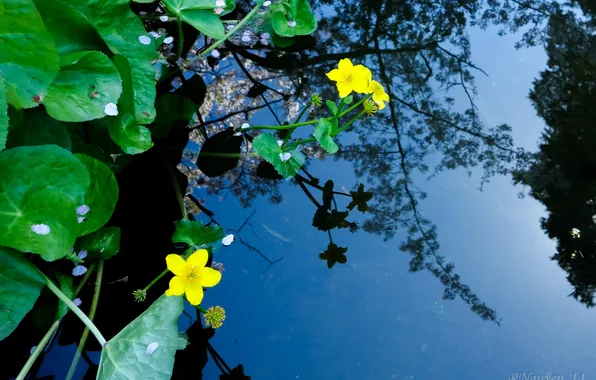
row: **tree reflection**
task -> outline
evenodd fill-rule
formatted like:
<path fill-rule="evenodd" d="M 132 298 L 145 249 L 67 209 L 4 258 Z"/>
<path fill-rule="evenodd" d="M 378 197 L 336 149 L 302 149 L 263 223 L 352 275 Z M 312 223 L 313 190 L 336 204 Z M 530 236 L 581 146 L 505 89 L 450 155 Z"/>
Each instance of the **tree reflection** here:
<path fill-rule="evenodd" d="M 549 237 L 557 240 L 557 252 L 552 257 L 567 274 L 568 281 L 574 288 L 572 296 L 589 307 L 593 307 L 596 288 L 596 257 L 594 247 L 596 236 L 596 157 L 593 144 L 596 140 L 594 99 L 596 95 L 596 42 L 593 19 L 582 21 L 572 13 L 562 11 L 550 20 L 547 31 L 548 69 L 544 70 L 534 84 L 530 97 L 539 115 L 545 120 L 547 127 L 543 134 L 543 141 L 530 167 L 515 174 L 516 181 L 529 186 L 531 195 L 545 205 L 549 216 L 542 219 L 542 227 Z M 581 3 L 586 7 L 595 3 L 586 1 Z"/>

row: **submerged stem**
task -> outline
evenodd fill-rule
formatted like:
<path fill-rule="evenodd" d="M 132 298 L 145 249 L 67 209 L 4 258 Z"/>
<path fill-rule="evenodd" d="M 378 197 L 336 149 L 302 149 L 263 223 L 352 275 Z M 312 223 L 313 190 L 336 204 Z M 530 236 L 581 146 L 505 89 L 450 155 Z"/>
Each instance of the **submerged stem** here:
<path fill-rule="evenodd" d="M 17 376 L 15 380 L 24 380 L 27 374 L 32 367 L 34 363 L 39 356 L 58 328 L 60 320 L 56 320 L 51 326 L 50 328 L 43 337 Z"/>

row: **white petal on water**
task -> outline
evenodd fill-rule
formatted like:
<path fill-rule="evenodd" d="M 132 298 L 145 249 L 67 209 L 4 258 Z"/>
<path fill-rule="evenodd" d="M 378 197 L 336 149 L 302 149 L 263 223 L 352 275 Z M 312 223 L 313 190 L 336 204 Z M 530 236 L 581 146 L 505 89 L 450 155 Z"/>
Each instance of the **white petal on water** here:
<path fill-rule="evenodd" d="M 269 41 L 265 39 L 261 39 L 260 41 L 262 45 L 266 45 L 265 46 L 269 44 Z"/>
<path fill-rule="evenodd" d="M 77 254 L 78 258 L 82 260 L 86 258 L 88 254 L 88 251 L 86 250 L 82 250 Z"/>
<path fill-rule="evenodd" d="M 166 44 L 168 44 L 172 43 L 174 39 L 172 38 L 174 37 L 168 36 L 170 37 L 166 37 L 163 42 Z"/>
<path fill-rule="evenodd" d="M 291 157 L 291 153 L 287 152 L 283 153 L 280 153 L 279 155 L 280 159 L 284 162 L 288 161 Z"/>
<path fill-rule="evenodd" d="M 232 136 L 239 137 L 237 136 L 242 136 L 242 132 L 237 132 Z"/>
<path fill-rule="evenodd" d="M 81 216 L 77 217 L 77 219 L 78 223 L 82 223 L 82 222 L 86 221 L 86 218 Z"/>
<path fill-rule="evenodd" d="M 151 39 L 147 36 L 143 35 L 138 37 L 139 42 L 144 45 L 149 45 L 151 43 Z"/>
<path fill-rule="evenodd" d="M 270 34 L 268 33 L 262 33 L 261 35 L 261 39 L 265 39 L 266 40 L 270 39 Z"/>
<path fill-rule="evenodd" d="M 78 265 L 73 268 L 72 273 L 73 276 L 80 276 L 87 272 L 87 268 L 85 266 L 81 265 Z"/>
<path fill-rule="evenodd" d="M 225 0 L 216 0 L 215 5 L 217 6 L 215 7 L 219 7 L 222 8 L 226 6 L 226 4 Z"/>
<path fill-rule="evenodd" d="M 283 144 L 283 141 L 281 140 L 277 140 L 277 143 L 280 148 Z"/>
<path fill-rule="evenodd" d="M 247 123 L 243 123 L 241 126 L 241 129 L 246 129 L 250 127 L 251 126 Z"/>
<path fill-rule="evenodd" d="M 230 234 L 226 236 L 222 239 L 222 245 L 227 246 L 229 246 L 234 241 L 235 237 L 233 234 Z"/>
<path fill-rule="evenodd" d="M 149 344 L 146 349 L 146 355 L 150 355 L 158 348 L 159 344 L 160 343 L 154 342 L 153 342 Z"/>
<path fill-rule="evenodd" d="M 77 215 L 79 215 L 79 216 L 87 214 L 90 210 L 90 207 L 86 205 L 82 205 L 78 207 L 76 211 Z"/>
<path fill-rule="evenodd" d="M 154 31 L 150 31 L 149 34 L 155 39 L 159 38 L 160 35 L 156 32 Z"/>
<path fill-rule="evenodd" d="M 268 0 L 264 2 L 263 5 L 263 6 L 267 7 L 267 6 L 271 5 L 271 1 Z"/>
<path fill-rule="evenodd" d="M 224 9 L 222 8 L 216 8 L 212 11 L 217 15 L 218 15 L 222 13 L 223 13 Z"/>
<path fill-rule="evenodd" d="M 296 25 L 296 21 L 292 20 L 293 21 L 288 21 L 287 25 L 290 27 L 295 27 Z"/>
<path fill-rule="evenodd" d="M 41 223 L 43 224 L 35 224 L 31 226 L 32 231 L 40 235 L 47 235 L 49 234 L 51 230 L 49 226 L 45 224 Z"/>
<path fill-rule="evenodd" d="M 73 304 L 75 304 L 78 308 L 82 303 L 82 302 L 80 298 L 76 298 L 72 300 Z"/>
<path fill-rule="evenodd" d="M 168 16 L 164 15 L 163 15 L 159 17 L 160 21 L 165 22 L 169 21 L 168 20 Z"/>
<path fill-rule="evenodd" d="M 114 116 L 118 115 L 118 109 L 116 104 L 109 102 L 111 103 L 107 103 L 104 108 L 104 112 L 105 114 L 110 116 Z"/>
<path fill-rule="evenodd" d="M 219 58 L 220 56 L 220 54 L 218 50 L 214 49 L 213 51 L 212 49 L 211 55 L 215 58 Z"/>
<path fill-rule="evenodd" d="M 251 37 L 248 35 L 243 35 L 241 39 L 244 42 L 249 42 L 251 41 Z"/>

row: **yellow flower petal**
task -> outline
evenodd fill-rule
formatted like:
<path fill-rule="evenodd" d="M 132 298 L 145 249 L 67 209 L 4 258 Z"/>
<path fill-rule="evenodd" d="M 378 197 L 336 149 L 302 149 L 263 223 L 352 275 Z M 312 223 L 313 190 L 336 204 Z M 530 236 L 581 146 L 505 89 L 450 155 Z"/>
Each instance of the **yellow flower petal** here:
<path fill-rule="evenodd" d="M 187 271 L 187 264 L 181 256 L 176 254 L 169 254 L 166 258 L 167 269 L 176 275 L 180 276 L 184 275 Z"/>
<path fill-rule="evenodd" d="M 370 85 L 372 74 L 369 69 L 362 65 L 358 65 L 354 67 L 353 74 L 352 87 L 355 92 L 360 93 L 368 93 L 372 92 L 370 89 Z"/>
<path fill-rule="evenodd" d="M 186 288 L 186 295 L 187 299 L 191 305 L 195 306 L 200 304 L 202 300 L 204 295 L 202 286 L 199 284 L 193 284 L 193 285 Z"/>
<path fill-rule="evenodd" d="M 185 286 L 184 282 L 182 278 L 178 276 L 175 276 L 170 280 L 169 285 L 169 289 L 166 290 L 165 294 L 168 296 L 178 296 L 184 294 L 185 290 Z"/>
<path fill-rule="evenodd" d="M 205 287 L 212 287 L 216 285 L 220 282 L 222 276 L 221 272 L 218 271 L 208 267 L 205 267 L 202 272 L 202 286 Z"/>
<path fill-rule="evenodd" d="M 351 71 L 353 68 L 354 67 L 350 59 L 346 58 L 339 60 L 338 67 L 339 71 L 347 73 Z"/>
<path fill-rule="evenodd" d="M 349 95 L 352 91 L 352 87 L 349 81 L 343 81 L 341 82 L 337 82 L 337 86 L 339 93 L 340 98 L 344 98 Z"/>
<path fill-rule="evenodd" d="M 208 251 L 204 249 L 200 249 L 195 252 L 187 259 L 187 263 L 190 265 L 194 266 L 196 268 L 203 268 L 206 264 L 208 260 L 209 254 L 208 256 Z"/>
<path fill-rule="evenodd" d="M 340 81 L 344 79 L 344 74 L 338 69 L 334 69 L 332 70 L 326 74 L 329 79 L 333 81 Z"/>

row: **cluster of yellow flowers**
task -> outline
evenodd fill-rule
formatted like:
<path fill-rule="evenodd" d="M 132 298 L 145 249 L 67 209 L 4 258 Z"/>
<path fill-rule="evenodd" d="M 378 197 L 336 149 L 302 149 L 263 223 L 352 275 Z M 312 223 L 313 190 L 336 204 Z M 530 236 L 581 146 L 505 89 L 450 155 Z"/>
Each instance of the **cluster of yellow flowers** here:
<path fill-rule="evenodd" d="M 390 98 L 380 83 L 372 79 L 372 75 L 371 70 L 360 64 L 354 66 L 350 59 L 346 58 L 339 61 L 338 68 L 332 70 L 326 74 L 329 79 L 336 82 L 340 98 L 345 98 L 353 92 L 367 94 L 372 94 L 372 98 L 381 111 L 385 106 L 385 102 L 389 102 Z"/>

